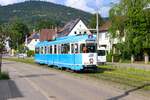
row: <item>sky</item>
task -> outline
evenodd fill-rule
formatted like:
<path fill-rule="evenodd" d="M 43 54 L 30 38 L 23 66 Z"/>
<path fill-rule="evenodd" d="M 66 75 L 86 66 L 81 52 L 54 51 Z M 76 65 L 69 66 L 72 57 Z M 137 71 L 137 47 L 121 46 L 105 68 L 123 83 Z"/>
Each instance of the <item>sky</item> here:
<path fill-rule="evenodd" d="M 117 3 L 120 1 L 118 0 L 39 0 L 42 1 L 46 1 L 55 3 L 63 5 L 74 8 L 82 10 L 87 12 L 94 13 L 97 11 L 99 11 L 99 13 L 100 13 L 102 17 L 108 17 L 109 15 L 109 11 L 113 4 Z M 6 5 L 16 3 L 26 1 L 30 1 L 28 0 L 0 0 L 0 5 Z"/>

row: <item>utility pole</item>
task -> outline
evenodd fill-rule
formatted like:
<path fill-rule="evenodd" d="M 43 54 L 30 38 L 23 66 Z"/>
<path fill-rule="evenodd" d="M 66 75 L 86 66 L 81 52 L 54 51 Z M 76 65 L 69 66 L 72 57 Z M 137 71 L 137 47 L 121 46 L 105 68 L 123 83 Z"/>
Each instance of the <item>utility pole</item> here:
<path fill-rule="evenodd" d="M 99 47 L 99 9 L 98 4 L 99 6 L 99 0 L 95 0 L 97 8 L 96 9 L 96 33 L 97 33 L 96 37 L 97 45 L 97 50 Z"/>
<path fill-rule="evenodd" d="M 97 50 L 99 47 L 99 13 L 97 8 L 96 21 L 96 25 L 97 37 L 96 35 L 97 39 L 96 37 L 97 41 Z"/>

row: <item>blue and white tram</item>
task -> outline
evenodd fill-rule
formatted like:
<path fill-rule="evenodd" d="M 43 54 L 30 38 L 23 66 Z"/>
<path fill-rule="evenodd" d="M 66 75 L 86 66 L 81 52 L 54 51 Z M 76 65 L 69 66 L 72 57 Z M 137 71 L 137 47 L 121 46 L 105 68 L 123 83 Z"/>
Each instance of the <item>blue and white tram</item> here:
<path fill-rule="evenodd" d="M 92 69 L 96 68 L 97 62 L 96 44 L 96 37 L 89 35 L 81 35 L 79 36 L 69 36 L 58 38 L 56 38 L 56 40 L 47 42 L 49 41 L 40 42 L 36 45 L 35 54 L 35 60 L 37 63 L 50 65 L 54 65 L 60 68 L 67 68 L 69 69 L 78 71 L 79 70 L 89 69 L 93 68 Z"/>

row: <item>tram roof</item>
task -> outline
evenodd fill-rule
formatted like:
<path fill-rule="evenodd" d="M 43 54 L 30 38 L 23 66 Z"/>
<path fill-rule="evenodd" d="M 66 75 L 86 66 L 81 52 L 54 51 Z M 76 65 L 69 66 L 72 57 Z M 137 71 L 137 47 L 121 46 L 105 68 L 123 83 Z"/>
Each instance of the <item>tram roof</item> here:
<path fill-rule="evenodd" d="M 40 46 L 53 45 L 59 44 L 72 43 L 76 43 L 82 41 L 91 41 L 96 40 L 96 36 L 89 37 L 89 35 L 80 35 L 78 36 L 68 36 L 57 38 L 55 39 L 57 40 L 51 41 L 46 41 L 40 42 L 36 45 L 37 47 Z"/>

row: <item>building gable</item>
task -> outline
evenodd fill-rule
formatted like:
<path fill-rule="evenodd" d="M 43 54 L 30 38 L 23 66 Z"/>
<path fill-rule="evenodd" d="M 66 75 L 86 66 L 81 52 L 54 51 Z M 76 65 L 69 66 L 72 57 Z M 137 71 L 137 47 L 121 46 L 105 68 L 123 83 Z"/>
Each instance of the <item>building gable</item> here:
<path fill-rule="evenodd" d="M 71 21 L 66 24 L 58 33 L 58 37 L 68 36 L 73 35 L 84 34 L 85 33 L 90 34 L 90 32 L 86 26 L 80 18 L 79 18 L 75 20 L 73 20 Z"/>
<path fill-rule="evenodd" d="M 90 34 L 90 32 L 82 20 L 79 20 L 77 24 L 73 27 L 71 31 L 68 35 L 73 35 L 86 34 Z"/>

